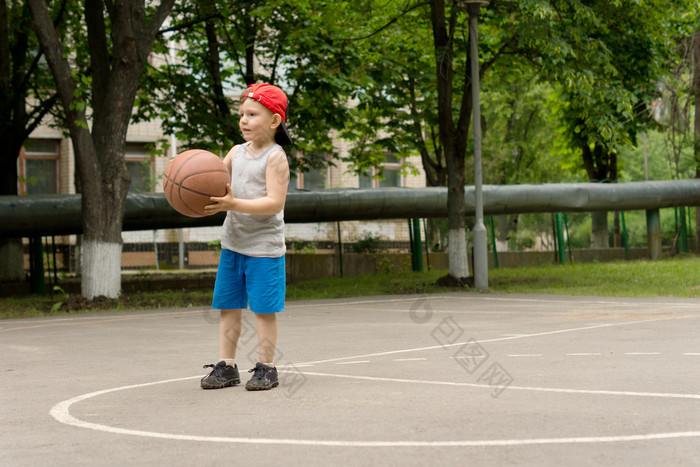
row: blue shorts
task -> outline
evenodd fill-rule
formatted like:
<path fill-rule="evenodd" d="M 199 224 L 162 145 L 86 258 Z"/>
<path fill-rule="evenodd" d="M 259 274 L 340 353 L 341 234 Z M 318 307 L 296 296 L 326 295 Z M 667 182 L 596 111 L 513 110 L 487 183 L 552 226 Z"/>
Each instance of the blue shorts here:
<path fill-rule="evenodd" d="M 285 257 L 272 258 L 247 256 L 226 249 L 222 249 L 215 285 L 212 305 L 213 309 L 246 309 L 250 304 L 250 310 L 256 313 L 274 313 L 284 311 L 284 306 L 286 289 L 285 278 Z"/>

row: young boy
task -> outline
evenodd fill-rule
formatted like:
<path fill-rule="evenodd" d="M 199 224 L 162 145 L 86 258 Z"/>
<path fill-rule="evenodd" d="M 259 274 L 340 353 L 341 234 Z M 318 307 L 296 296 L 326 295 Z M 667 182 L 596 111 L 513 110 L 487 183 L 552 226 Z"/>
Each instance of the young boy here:
<path fill-rule="evenodd" d="M 207 214 L 227 211 L 221 243 L 222 251 L 216 279 L 212 308 L 221 310 L 220 325 L 220 360 L 217 365 L 204 365 L 214 369 L 200 381 L 203 389 L 216 389 L 239 384 L 241 380 L 235 360 L 238 341 L 241 333 L 242 309 L 249 307 L 255 313 L 257 324 L 259 362 L 249 372 L 255 373 L 246 385 L 246 390 L 266 390 L 279 386 L 277 372 L 273 362 L 278 332 L 276 313 L 283 311 L 285 296 L 285 250 L 283 212 L 289 178 L 289 168 L 286 155 L 281 146 L 292 144 L 286 129 L 287 97 L 280 88 L 268 84 L 253 84 L 245 90 L 240 99 L 240 128 L 246 143 L 234 146 L 225 157 L 224 162 L 231 175 L 231 182 L 227 187 L 228 193 L 222 197 L 211 197 L 212 204 L 204 208 Z"/>

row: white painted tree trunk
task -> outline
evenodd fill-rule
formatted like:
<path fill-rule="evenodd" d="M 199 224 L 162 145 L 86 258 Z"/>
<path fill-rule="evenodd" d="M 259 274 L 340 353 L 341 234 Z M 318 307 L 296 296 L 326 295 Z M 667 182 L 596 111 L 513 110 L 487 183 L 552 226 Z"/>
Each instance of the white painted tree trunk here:
<path fill-rule="evenodd" d="M 448 238 L 449 274 L 453 277 L 459 279 L 470 277 L 469 270 L 469 266 L 467 252 L 466 229 L 462 228 L 460 229 L 450 229 Z"/>
<path fill-rule="evenodd" d="M 103 295 L 108 298 L 118 298 L 121 288 L 121 251 L 122 247 L 120 243 L 110 243 L 84 239 L 82 247 L 82 273 L 81 288 L 82 296 L 90 300 Z"/>
<path fill-rule="evenodd" d="M 592 220 L 591 233 L 591 248 L 608 248 L 609 246 L 607 212 L 592 212 L 591 215 Z"/>

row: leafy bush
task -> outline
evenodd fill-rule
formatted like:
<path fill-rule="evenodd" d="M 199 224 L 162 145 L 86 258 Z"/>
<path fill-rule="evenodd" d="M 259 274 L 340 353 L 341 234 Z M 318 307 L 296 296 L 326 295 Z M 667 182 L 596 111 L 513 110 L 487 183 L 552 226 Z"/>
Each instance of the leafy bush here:
<path fill-rule="evenodd" d="M 364 231 L 361 236 L 359 240 L 353 245 L 353 251 L 357 253 L 375 253 L 380 249 L 379 242 L 382 238 L 378 236 L 374 236 L 371 232 Z"/>

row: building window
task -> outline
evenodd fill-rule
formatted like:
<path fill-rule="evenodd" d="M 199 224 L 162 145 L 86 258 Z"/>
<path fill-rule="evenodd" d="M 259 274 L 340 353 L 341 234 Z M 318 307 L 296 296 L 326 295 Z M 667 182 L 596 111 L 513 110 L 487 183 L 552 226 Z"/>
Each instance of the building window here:
<path fill-rule="evenodd" d="M 58 172 L 59 142 L 55 140 L 28 139 L 20 152 L 19 165 L 19 183 L 18 192 L 21 194 L 54 194 L 58 193 Z"/>
<path fill-rule="evenodd" d="M 131 176 L 131 183 L 129 188 L 129 192 L 134 193 L 138 193 L 151 192 L 151 156 L 147 148 L 145 143 L 126 143 L 125 148 L 125 159 L 128 170 Z"/>
<path fill-rule="evenodd" d="M 363 189 L 364 188 L 375 188 L 376 181 L 373 177 L 375 170 L 374 168 L 370 171 L 366 171 L 362 173 L 359 177 L 359 188 Z"/>
<path fill-rule="evenodd" d="M 297 170 L 294 176 L 290 177 L 290 188 L 293 188 L 305 190 L 321 190 L 329 187 L 328 167 L 325 166 L 320 168 L 309 168 L 305 171 Z M 327 156 L 321 156 L 314 157 L 314 159 L 327 161 Z M 298 153 L 294 155 L 301 160 L 302 154 Z"/>
<path fill-rule="evenodd" d="M 401 168 L 401 161 L 392 154 L 387 154 L 386 158 L 386 162 L 382 164 L 383 172 L 383 179 L 377 179 L 378 169 L 372 169 L 360 175 L 359 186 L 361 188 L 374 188 L 397 187 L 401 187 L 401 178 L 400 174 Z"/>
<path fill-rule="evenodd" d="M 321 168 L 312 168 L 305 172 L 299 172 L 298 179 L 299 177 L 299 188 L 306 190 L 321 190 L 327 188 L 327 177 L 328 169 L 325 167 Z"/>

